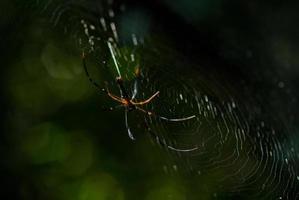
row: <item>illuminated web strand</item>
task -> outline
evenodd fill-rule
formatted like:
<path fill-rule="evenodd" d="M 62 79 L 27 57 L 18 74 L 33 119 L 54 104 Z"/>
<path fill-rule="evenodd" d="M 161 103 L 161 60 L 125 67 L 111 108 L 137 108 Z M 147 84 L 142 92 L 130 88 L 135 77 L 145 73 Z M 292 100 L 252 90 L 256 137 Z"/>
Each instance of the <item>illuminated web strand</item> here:
<path fill-rule="evenodd" d="M 119 77 L 121 77 L 121 75 L 118 64 L 116 60 L 112 45 L 111 44 L 109 41 L 107 43 L 111 54 L 117 71 Z"/>
<path fill-rule="evenodd" d="M 198 147 L 196 147 L 189 149 L 178 149 L 168 145 L 167 147 L 172 150 L 179 152 L 190 152 L 194 151 L 198 149 Z"/>

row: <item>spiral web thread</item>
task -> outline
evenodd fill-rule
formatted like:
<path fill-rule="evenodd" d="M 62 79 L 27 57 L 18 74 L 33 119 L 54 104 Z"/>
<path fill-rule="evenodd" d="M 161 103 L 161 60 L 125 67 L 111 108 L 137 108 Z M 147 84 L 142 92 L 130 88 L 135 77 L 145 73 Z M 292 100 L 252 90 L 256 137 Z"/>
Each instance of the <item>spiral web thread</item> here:
<path fill-rule="evenodd" d="M 196 151 L 176 153 L 181 160 L 176 166 L 164 166 L 165 172 L 176 171 L 186 171 L 199 178 L 205 175 L 213 174 L 215 184 L 219 191 L 232 195 L 243 193 L 255 198 L 270 199 L 299 199 L 299 169 L 298 165 L 299 153 L 294 141 L 286 134 L 277 132 L 269 125 L 262 121 L 258 122 L 248 119 L 246 114 L 233 99 L 221 101 L 221 97 L 205 94 L 205 88 L 200 83 L 188 82 L 185 77 L 177 77 L 177 73 L 171 72 L 171 67 L 163 66 L 164 70 L 150 68 L 143 71 L 140 85 L 143 89 L 137 97 L 144 98 L 159 88 L 161 95 L 161 100 L 147 106 L 148 110 L 156 110 L 169 117 L 177 117 L 192 114 L 196 115 L 196 119 L 177 124 L 170 124 L 153 117 L 145 116 L 145 123 L 156 133 L 150 136 L 155 143 L 164 143 L 175 147 L 186 148 L 199 147 Z M 94 52 L 102 45 L 108 46 L 117 74 L 121 77 L 121 72 L 118 61 L 121 57 L 130 62 L 135 62 L 136 55 L 130 51 L 128 55 L 124 55 L 118 47 L 120 40 L 116 24 L 113 20 L 115 15 L 112 8 L 107 8 L 109 14 L 105 16 L 105 11 L 99 11 L 101 16 L 94 19 L 84 12 L 79 12 L 81 16 L 75 16 L 73 11 L 70 20 L 80 19 L 80 23 L 83 27 L 84 37 L 78 36 L 81 45 L 85 45 L 89 52 Z M 53 24 L 58 24 L 62 17 L 69 11 L 78 7 L 78 3 L 69 1 L 62 5 L 57 5 L 52 14 Z M 136 34 L 132 34 L 132 43 L 136 46 L 144 40 L 137 38 Z M 43 9 L 53 6 L 52 0 L 47 2 Z M 149 56 L 149 60 L 154 58 Z"/>

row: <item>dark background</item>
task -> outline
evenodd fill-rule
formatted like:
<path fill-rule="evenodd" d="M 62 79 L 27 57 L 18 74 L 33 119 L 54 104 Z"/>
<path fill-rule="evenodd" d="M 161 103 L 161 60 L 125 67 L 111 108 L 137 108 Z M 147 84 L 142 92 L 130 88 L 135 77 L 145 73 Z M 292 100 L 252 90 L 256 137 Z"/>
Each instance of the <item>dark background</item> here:
<path fill-rule="evenodd" d="M 144 45 L 148 52 L 154 51 L 154 56 L 145 59 L 148 64 L 161 64 L 169 67 L 171 62 L 178 63 L 184 59 L 181 69 L 198 73 L 194 75 L 202 78 L 206 86 L 217 93 L 225 93 L 240 103 L 240 110 L 252 124 L 263 121 L 278 132 L 278 137 L 292 141 L 298 146 L 298 91 L 299 64 L 298 33 L 298 4 L 291 1 L 239 1 L 217 0 L 186 1 L 182 0 L 170 1 L 115 1 L 112 6 L 104 1 L 80 1 L 79 3 L 54 1 L 5 1 L 0 2 L 1 102 L 1 136 L 0 145 L 1 167 L 1 199 L 166 199 L 216 199 L 213 184 L 208 184 L 215 176 L 208 176 L 206 189 L 191 188 L 192 183 L 186 183 L 186 176 L 174 172 L 169 175 L 163 171 L 163 167 L 182 161 L 156 145 L 152 145 L 148 137 L 141 137 L 135 142 L 130 141 L 124 128 L 122 111 L 103 112 L 101 108 L 109 103 L 109 99 L 97 93 L 87 80 L 81 66 L 80 51 L 75 42 L 78 35 L 79 20 L 83 16 L 90 19 L 96 18 L 99 11 L 105 13 L 106 7 L 112 7 L 120 20 L 124 14 L 117 11 L 121 5 L 125 5 L 127 14 L 131 12 L 134 19 L 139 17 L 149 25 L 144 28 L 133 30 L 147 39 Z M 69 3 L 68 8 L 56 24 L 52 17 L 58 7 Z M 227 197 L 224 191 L 223 199 L 250 198 L 245 191 Z M 298 166 L 298 156 L 291 165 Z M 157 60 L 157 55 L 166 59 Z M 174 77 L 181 75 L 173 73 Z"/>

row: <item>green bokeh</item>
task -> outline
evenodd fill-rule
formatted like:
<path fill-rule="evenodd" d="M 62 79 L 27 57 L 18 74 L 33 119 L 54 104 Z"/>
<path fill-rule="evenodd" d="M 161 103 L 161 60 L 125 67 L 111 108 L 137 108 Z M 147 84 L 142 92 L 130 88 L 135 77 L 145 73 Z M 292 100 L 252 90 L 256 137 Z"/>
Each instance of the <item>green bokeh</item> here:
<path fill-rule="evenodd" d="M 81 57 L 82 46 L 78 45 L 78 39 L 84 35 L 80 21 L 82 17 L 93 18 L 93 12 L 84 13 L 85 7 L 81 10 L 62 3 L 64 1 L 27 1 L 23 0 L 11 1 L 5 0 L 0 2 L 0 25 L 4 37 L 1 48 L 3 56 L 1 78 L 4 95 L 6 117 L 3 121 L 4 139 L 5 145 L 0 144 L 2 160 L 9 173 L 3 173 L 4 181 L 20 199 L 121 200 L 156 200 L 173 200 L 214 199 L 228 187 L 243 183 L 242 177 L 235 177 L 234 181 L 228 180 L 219 186 L 218 180 L 228 174 L 233 174 L 242 167 L 248 154 L 241 154 L 233 167 L 201 170 L 201 156 L 189 154 L 178 154 L 158 144 L 154 137 L 150 136 L 144 123 L 144 113 L 131 112 L 129 122 L 137 139 L 133 141 L 128 137 L 122 109 L 109 112 L 101 108 L 108 108 L 117 104 L 104 93 L 93 86 L 84 72 Z M 229 68 L 221 64 L 236 66 L 235 60 L 226 60 L 232 58 L 242 61 L 245 71 L 247 63 L 259 67 L 264 63 L 253 57 L 260 52 L 248 51 L 252 44 L 245 46 L 252 41 L 243 42 L 243 30 L 248 38 L 255 33 L 242 28 L 251 24 L 241 18 L 234 21 L 231 14 L 224 22 L 220 20 L 224 0 L 164 0 L 160 12 L 149 14 L 143 6 L 131 8 L 110 20 L 115 20 L 122 41 L 118 43 L 118 50 L 122 56 L 117 57 L 126 86 L 132 86 L 132 82 L 136 76 L 135 71 L 139 66 L 150 78 L 142 83 L 144 87 L 139 91 L 140 99 L 148 97 L 158 90 L 162 93 L 147 107 L 158 113 L 163 110 L 169 116 L 184 116 L 198 108 L 185 108 L 183 100 L 176 105 L 176 100 L 171 92 L 180 92 L 186 89 L 182 81 L 190 83 L 190 87 L 210 96 L 220 108 L 226 101 L 227 91 L 216 84 L 229 82 L 217 78 L 223 75 L 213 68 L 214 61 L 224 71 Z M 157 134 L 163 138 L 184 143 L 198 141 L 199 149 L 208 152 L 203 159 L 215 156 L 215 138 L 210 139 L 211 145 L 204 146 L 201 136 L 214 134 L 214 119 L 203 115 L 197 118 L 201 123 L 198 136 L 192 135 L 184 141 L 181 136 L 185 133 L 186 126 L 179 124 L 169 125 L 153 118 L 149 119 L 157 122 Z M 87 58 L 88 67 L 93 77 L 102 87 L 107 80 L 113 93 L 120 94 L 114 79 L 118 75 L 113 61 L 107 47 L 105 34 L 99 43 L 104 44 L 97 53 Z M 262 35 L 254 35 L 259 39 L 257 43 L 266 46 L 280 65 L 288 67 L 299 63 L 296 44 L 286 38 L 267 37 L 273 46 L 260 42 Z M 208 33 L 204 38 L 198 36 L 193 44 L 188 32 L 177 26 L 176 21 L 158 18 L 165 14 L 175 17 L 186 29 L 191 22 L 193 38 L 202 31 Z M 225 142 L 222 152 L 225 157 L 235 147 L 235 143 Z M 132 43 L 132 32 L 147 42 L 136 47 Z M 256 162 L 255 157 L 251 155 L 244 170 L 250 171 Z M 60 22 L 54 26 L 52 17 L 54 8 L 58 8 L 56 14 L 61 16 Z M 235 78 L 231 79 L 238 94 L 245 92 L 239 89 L 240 82 L 234 82 Z M 165 126 L 170 135 L 159 135 Z M 234 29 L 234 24 L 240 22 L 242 31 Z M 204 41 L 211 31 L 213 42 Z M 166 103 L 175 105 L 176 112 L 172 112 Z M 214 29 L 205 30 L 205 24 L 213 25 Z M 256 8 L 254 4 L 244 4 L 244 7 Z M 219 124 L 219 129 L 225 129 L 227 124 Z M 243 149 L 250 148 L 248 143 L 243 143 Z M 70 13 L 59 13 L 61 7 Z M 194 82 L 183 79 L 186 77 L 199 82 Z M 93 5 L 88 4 L 87 8 L 94 10 Z M 161 99 L 160 107 L 154 104 Z M 252 187 L 258 191 L 260 184 Z M 133 51 L 135 56 L 133 61 L 131 55 Z M 194 47 L 197 43 L 204 46 Z M 298 144 L 298 140 L 294 140 L 294 145 Z M 210 24 L 217 17 L 216 23 Z M 197 26 L 197 21 L 204 22 Z M 283 157 L 290 159 L 293 155 Z M 171 134 L 175 132 L 182 135 Z M 216 77 L 211 78 L 207 74 Z"/>
<path fill-rule="evenodd" d="M 93 174 L 89 176 L 86 177 L 83 181 L 81 187 L 79 191 L 79 200 L 108 200 L 112 199 L 117 200 L 123 200 L 124 198 L 124 194 L 121 188 L 116 179 L 114 179 L 111 175 L 103 173 L 99 174 Z"/>
<path fill-rule="evenodd" d="M 70 152 L 70 138 L 65 133 L 62 129 L 50 123 L 44 123 L 37 126 L 31 128 L 28 132 L 24 137 L 22 141 L 21 148 L 28 157 L 33 164 L 45 164 L 45 163 L 57 161 L 57 162 L 62 161 L 67 158 Z"/>
<path fill-rule="evenodd" d="M 159 200 L 185 200 L 187 199 L 186 195 L 186 191 L 185 191 L 183 186 L 182 185 L 178 185 L 180 184 L 180 180 L 174 179 L 171 180 L 167 182 L 164 182 L 160 180 L 150 188 L 148 193 L 146 196 L 145 200 L 154 200 L 152 199 Z"/>

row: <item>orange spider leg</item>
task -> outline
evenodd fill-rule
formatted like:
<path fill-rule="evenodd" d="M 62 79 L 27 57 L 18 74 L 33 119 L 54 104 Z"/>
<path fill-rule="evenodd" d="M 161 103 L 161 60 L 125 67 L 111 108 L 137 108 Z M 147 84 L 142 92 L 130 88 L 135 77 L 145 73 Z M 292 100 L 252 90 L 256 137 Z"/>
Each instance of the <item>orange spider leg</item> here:
<path fill-rule="evenodd" d="M 137 106 L 136 105 L 136 109 L 145 113 L 149 115 L 154 115 L 154 113 L 141 108 Z"/>
<path fill-rule="evenodd" d="M 106 85 L 106 89 L 102 89 L 105 91 L 103 92 L 106 92 L 109 97 L 118 102 L 123 104 L 124 103 L 122 98 L 119 97 L 111 93 L 110 92 L 108 88 L 107 83 L 105 83 Z"/>
<path fill-rule="evenodd" d="M 156 93 L 151 96 L 151 97 L 146 100 L 139 102 L 135 102 L 131 101 L 132 104 L 135 105 L 144 105 L 150 103 L 155 97 L 159 95 L 160 92 L 158 90 Z"/>
<path fill-rule="evenodd" d="M 114 100 L 120 103 L 124 104 L 124 103 L 123 99 L 119 98 L 119 97 L 114 95 L 109 92 L 107 92 L 108 96 Z"/>

